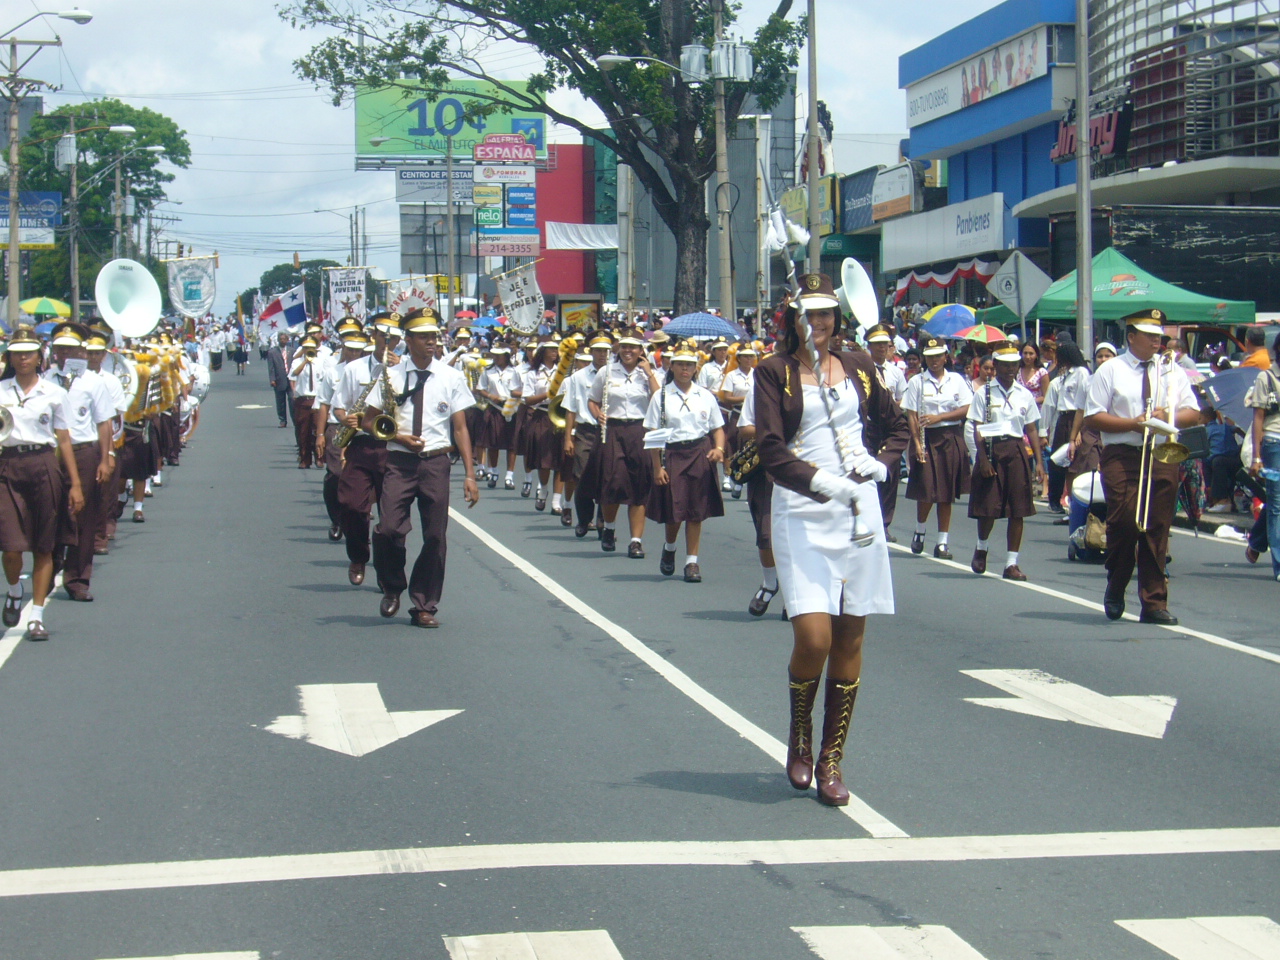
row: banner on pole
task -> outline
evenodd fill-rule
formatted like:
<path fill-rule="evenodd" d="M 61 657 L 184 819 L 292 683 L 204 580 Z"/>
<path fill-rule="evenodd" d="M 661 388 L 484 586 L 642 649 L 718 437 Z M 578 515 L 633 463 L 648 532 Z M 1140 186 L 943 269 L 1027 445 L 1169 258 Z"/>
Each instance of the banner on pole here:
<path fill-rule="evenodd" d="M 507 327 L 523 334 L 532 334 L 542 322 L 545 308 L 545 302 L 537 282 L 535 264 L 527 264 L 495 279 L 497 290 L 507 321 Z"/>
<path fill-rule="evenodd" d="M 438 295 L 434 282 L 428 277 L 412 277 L 389 282 L 387 293 L 389 310 L 402 316 L 413 309 L 425 309 L 429 308 L 438 312 Z"/>
<path fill-rule="evenodd" d="M 168 293 L 171 304 L 176 311 L 185 316 L 195 319 L 201 318 L 212 309 L 216 293 L 216 256 L 166 261 L 168 273 Z"/>
<path fill-rule="evenodd" d="M 328 311 L 331 321 L 335 323 L 348 315 L 363 322 L 366 311 L 366 280 L 368 272 L 368 267 L 355 267 L 351 268 L 325 268 L 328 281 Z"/>

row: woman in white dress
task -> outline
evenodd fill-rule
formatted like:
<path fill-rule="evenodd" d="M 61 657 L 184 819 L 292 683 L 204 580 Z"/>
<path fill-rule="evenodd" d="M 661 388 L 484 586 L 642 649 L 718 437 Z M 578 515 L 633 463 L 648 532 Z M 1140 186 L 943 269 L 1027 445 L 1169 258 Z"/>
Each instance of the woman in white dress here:
<path fill-rule="evenodd" d="M 772 538 L 778 578 L 794 634 L 790 665 L 791 717 L 786 774 L 795 788 L 804 790 L 816 779 L 820 803 L 845 806 L 850 796 L 842 781 L 840 762 L 859 685 L 866 616 L 894 613 L 892 582 L 876 484 L 908 446 L 908 422 L 865 352 L 831 352 L 828 347 L 839 328 L 838 302 L 828 276 L 808 274 L 799 281 L 817 356 L 809 355 L 794 301 L 787 312 L 781 350 L 757 366 L 754 381 L 755 424 L 761 464 L 776 485 L 772 497 Z M 824 666 L 827 674 L 823 736 L 815 767 L 812 747 L 812 710 Z M 871 430 L 884 440 L 877 457 L 868 452 L 862 437 Z M 858 511 L 856 530 L 870 537 L 869 546 L 854 545 L 855 519 L 851 506 Z"/>

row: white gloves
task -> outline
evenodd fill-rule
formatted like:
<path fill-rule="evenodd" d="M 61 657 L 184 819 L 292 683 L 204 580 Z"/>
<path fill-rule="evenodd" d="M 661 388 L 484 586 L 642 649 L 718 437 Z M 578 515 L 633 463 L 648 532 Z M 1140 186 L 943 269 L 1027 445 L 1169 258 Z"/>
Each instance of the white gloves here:
<path fill-rule="evenodd" d="M 836 475 L 822 469 L 818 469 L 811 480 L 810 487 L 813 492 L 827 497 L 832 500 L 846 504 L 852 504 L 858 494 L 858 485 L 848 478 Z"/>
<path fill-rule="evenodd" d="M 853 466 L 856 473 L 862 476 L 871 478 L 878 483 L 886 481 L 888 477 L 888 470 L 884 463 L 867 454 L 856 458 Z"/>

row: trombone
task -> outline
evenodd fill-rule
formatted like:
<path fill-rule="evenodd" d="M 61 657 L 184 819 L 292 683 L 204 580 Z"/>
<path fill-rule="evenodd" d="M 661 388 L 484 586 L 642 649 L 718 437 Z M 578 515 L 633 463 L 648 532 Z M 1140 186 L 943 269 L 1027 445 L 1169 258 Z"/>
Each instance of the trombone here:
<path fill-rule="evenodd" d="M 1155 400 L 1163 394 L 1164 404 L 1168 405 L 1170 397 L 1168 378 L 1173 362 L 1173 352 L 1169 351 L 1157 357 L 1155 379 L 1151 397 L 1147 401 L 1140 459 L 1136 513 L 1136 523 L 1139 531 L 1145 533 L 1149 526 L 1155 463 L 1178 464 L 1189 458 L 1191 451 L 1187 446 L 1171 438 L 1179 432 L 1174 424 L 1175 412 L 1170 406 L 1167 410 L 1167 421 L 1152 420 L 1152 412 L 1159 407 Z M 1157 433 L 1165 437 L 1164 442 L 1158 442 Z"/>

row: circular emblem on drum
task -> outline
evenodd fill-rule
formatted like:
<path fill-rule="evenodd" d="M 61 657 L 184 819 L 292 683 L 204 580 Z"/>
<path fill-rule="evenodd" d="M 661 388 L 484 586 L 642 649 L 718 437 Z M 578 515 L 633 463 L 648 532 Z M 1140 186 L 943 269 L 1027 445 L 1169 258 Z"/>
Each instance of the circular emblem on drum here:
<path fill-rule="evenodd" d="M 446 401 L 441 401 L 437 406 L 437 412 L 441 414 L 446 414 L 449 410 L 449 405 Z"/>
<path fill-rule="evenodd" d="M 821 285 L 821 277 L 816 274 L 810 274 L 806 282 L 808 288 L 811 290 L 817 290 Z"/>

